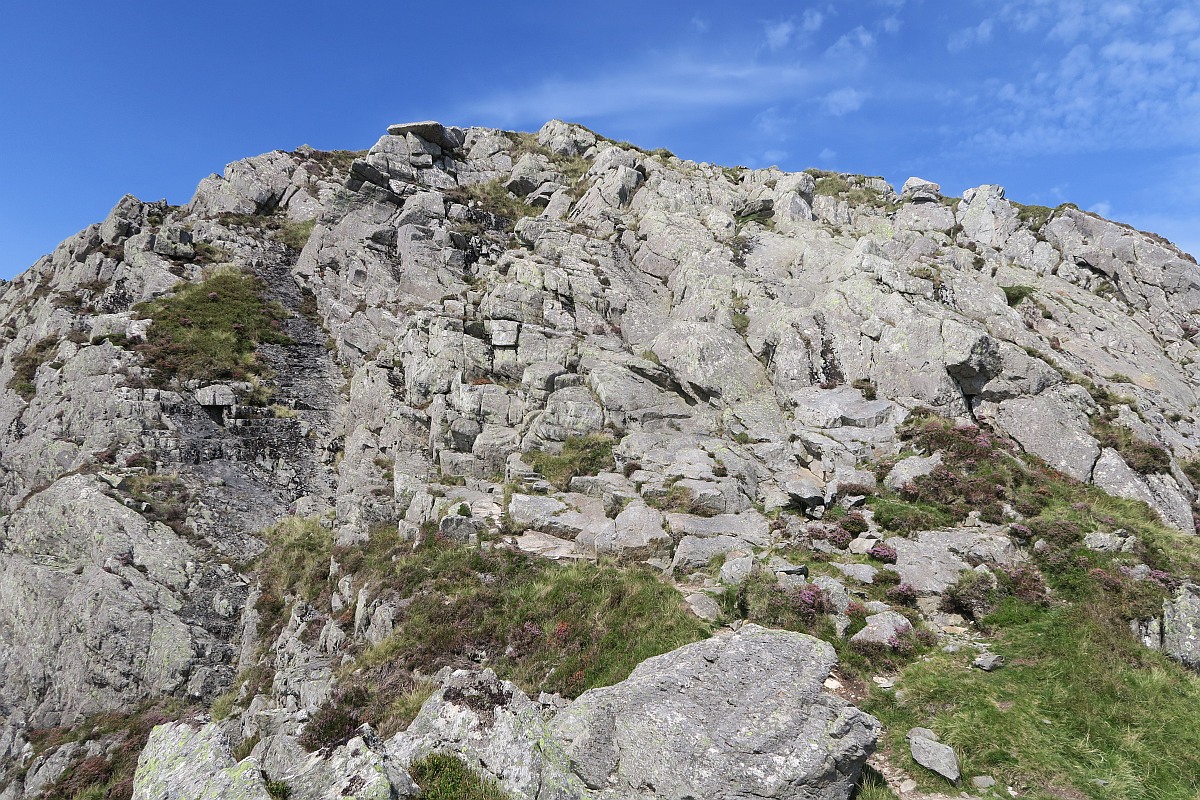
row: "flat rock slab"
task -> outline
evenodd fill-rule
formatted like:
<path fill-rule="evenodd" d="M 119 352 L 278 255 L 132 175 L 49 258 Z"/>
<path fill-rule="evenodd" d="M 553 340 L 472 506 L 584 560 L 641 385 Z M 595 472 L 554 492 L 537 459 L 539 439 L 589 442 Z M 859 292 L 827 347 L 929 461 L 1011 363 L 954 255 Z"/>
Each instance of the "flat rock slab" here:
<path fill-rule="evenodd" d="M 133 800 L 270 800 L 260 770 L 251 762 L 234 763 L 228 741 L 217 725 L 211 723 L 197 727 L 181 722 L 155 726 L 138 760 L 133 789 Z"/>
<path fill-rule="evenodd" d="M 754 510 L 735 514 L 720 514 L 710 517 L 704 517 L 686 514 L 670 513 L 666 515 L 667 527 L 675 537 L 691 536 L 703 538 L 723 536 L 736 537 L 757 546 L 767 546 L 770 541 L 769 523 L 766 517 Z"/>
<path fill-rule="evenodd" d="M 878 721 L 822 688 L 837 658 L 831 646 L 810 636 L 747 624 L 733 634 L 714 637 L 644 661 L 625 681 L 610 687 L 589 690 L 553 720 L 554 736 L 567 752 L 573 770 L 591 790 L 605 790 L 605 796 L 628 798 L 800 798 L 847 800 L 867 756 L 872 752 L 880 730 Z"/>
<path fill-rule="evenodd" d="M 515 538 L 517 546 L 522 552 L 553 560 L 564 560 L 585 559 L 589 556 L 579 549 L 574 542 L 536 531 L 529 531 Z"/>
<path fill-rule="evenodd" d="M 748 549 L 747 543 L 740 538 L 722 535 L 704 538 L 693 536 L 686 536 L 681 540 L 676 548 L 672 562 L 672 571 L 677 575 L 708 567 L 714 558 L 723 556 L 729 552 Z"/>
<path fill-rule="evenodd" d="M 924 736 L 910 736 L 910 749 L 913 759 L 920 765 L 932 771 L 951 782 L 957 784 L 960 778 L 959 760 L 951 747 Z"/>
<path fill-rule="evenodd" d="M 844 564 L 835 562 L 831 565 L 848 577 L 863 584 L 872 584 L 877 571 L 877 569 L 867 564 L 851 563 Z"/>
<path fill-rule="evenodd" d="M 993 563 L 1007 566 L 1019 563 L 1023 557 L 1007 536 L 969 528 L 922 532 L 914 539 L 896 537 L 888 538 L 885 542 L 896 550 L 896 561 L 892 568 L 901 576 L 902 582 L 910 585 L 921 594 L 940 594 L 957 581 L 960 573 L 979 563 Z"/>

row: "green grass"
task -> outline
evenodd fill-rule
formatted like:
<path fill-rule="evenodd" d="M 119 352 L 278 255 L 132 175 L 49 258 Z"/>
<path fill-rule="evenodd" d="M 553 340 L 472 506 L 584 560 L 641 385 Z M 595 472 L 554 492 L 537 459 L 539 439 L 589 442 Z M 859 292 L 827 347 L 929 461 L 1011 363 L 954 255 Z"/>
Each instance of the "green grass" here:
<path fill-rule="evenodd" d="M 572 697 L 592 687 L 620 682 L 643 660 L 708 636 L 707 628 L 687 610 L 681 595 L 650 570 L 583 563 L 561 565 L 510 552 L 443 546 L 435 543 L 396 561 L 391 588 L 401 595 L 414 597 L 394 635 L 362 656 L 365 667 L 394 661 L 427 672 L 457 662 L 480 649 L 488 654 L 488 665 L 529 691 L 557 691 Z"/>
<path fill-rule="evenodd" d="M 447 192 L 447 196 L 462 202 L 474 201 L 479 209 L 498 218 L 502 230 L 511 231 L 521 218 L 538 215 L 542 209 L 526 204 L 522 199 L 510 193 L 505 186 L 505 181 L 499 178 L 482 183 L 461 187 Z"/>
<path fill-rule="evenodd" d="M 28 402 L 36 395 L 35 377 L 38 368 L 49 360 L 57 351 L 60 341 L 59 337 L 49 336 L 41 339 L 28 350 L 14 358 L 12 362 L 14 373 L 7 385 L 11 389 Z"/>
<path fill-rule="evenodd" d="M 1049 220 L 1055 209 L 1049 207 L 1037 205 L 1026 205 L 1014 202 L 1013 204 L 1017 210 L 1019 220 L 1035 232 L 1040 232 L 1045 225 Z"/>
<path fill-rule="evenodd" d="M 1004 294 L 1007 304 L 1011 307 L 1015 307 L 1023 301 L 1033 295 L 1036 290 L 1034 287 L 1023 285 L 1015 285 L 1011 286 L 1002 286 L 1000 287 Z"/>
<path fill-rule="evenodd" d="M 328 590 L 330 557 L 333 553 L 333 531 L 323 526 L 319 518 L 289 517 L 265 532 L 267 547 L 259 557 L 256 568 L 259 585 L 262 591 L 256 606 L 268 624 L 265 630 L 270 631 L 270 622 L 278 621 L 290 596 L 312 602 Z"/>
<path fill-rule="evenodd" d="M 1170 469 L 1170 455 L 1163 447 L 1136 437 L 1131 430 L 1108 419 L 1106 415 L 1097 415 L 1092 422 L 1092 434 L 1103 447 L 1115 449 L 1131 469 L 1141 474 L 1169 473 Z"/>
<path fill-rule="evenodd" d="M 928 788 L 937 788 L 939 780 L 909 761 L 903 735 L 912 726 L 930 727 L 960 755 L 964 775 L 988 774 L 1028 792 L 1027 797 L 1066 797 L 1063 791 L 1071 788 L 1089 798 L 1193 800 L 1200 785 L 1200 729 L 1194 722 L 1200 705 L 1200 679 L 1156 653 L 1142 648 L 1122 625 L 1113 622 L 1105 609 L 1090 604 L 1046 609 L 1009 599 L 987 621 L 999 634 L 993 650 L 1006 656 L 1010 664 L 991 674 L 969 668 L 971 653 L 935 653 L 928 661 L 908 667 L 902 674 L 903 698 L 877 693 L 867 707 L 884 722 L 891 749 Z M 1109 782 L 1105 787 L 1092 782 L 1097 779 Z"/>
<path fill-rule="evenodd" d="M 417 800 L 508 800 L 508 795 L 493 782 L 476 774 L 457 756 L 444 753 L 433 753 L 412 763 L 407 770 L 420 788 Z"/>
<path fill-rule="evenodd" d="M 294 251 L 301 251 L 310 237 L 316 222 L 315 218 L 301 221 L 290 220 L 280 213 L 264 214 L 237 214 L 226 211 L 217 217 L 223 224 L 235 227 L 256 229 L 262 231 Z"/>
<path fill-rule="evenodd" d="M 428 675 L 444 666 L 463 667 L 484 664 L 529 692 L 550 691 L 573 697 L 588 689 L 619 682 L 647 658 L 707 637 L 710 630 L 687 610 L 681 595 L 651 570 L 584 563 L 561 565 L 512 551 L 448 545 L 439 541 L 432 525 L 417 551 L 396 539 L 394 532 L 377 529 L 365 545 L 334 551 L 345 573 L 382 591 L 413 599 L 396 622 L 395 632 L 342 670 L 337 691 L 313 716 L 302 744 L 311 749 L 340 744 L 364 721 L 385 736 L 407 727 L 432 689 L 432 684 L 414 679 L 415 670 Z M 306 548 L 294 537 L 283 550 L 292 554 L 276 561 L 281 573 L 300 572 L 305 593 L 320 605 L 329 580 L 315 565 L 329 563 L 322 542 Z"/>
<path fill-rule="evenodd" d="M 566 491 L 572 478 L 579 476 L 592 476 L 615 468 L 612 452 L 614 442 L 611 436 L 600 434 L 592 434 L 582 437 L 569 437 L 563 444 L 561 454 L 555 455 L 539 451 L 530 451 L 522 455 L 522 459 L 551 483 L 561 490 Z"/>
<path fill-rule="evenodd" d="M 848 176 L 838 173 L 811 169 L 806 171 L 815 176 L 814 196 L 828 196 L 846 200 L 852 206 L 869 206 L 879 208 L 889 208 L 889 204 L 881 192 L 860 184 L 864 176 Z"/>
<path fill-rule="evenodd" d="M 216 381 L 221 380 L 243 380 L 266 373 L 255 357 L 255 349 L 261 343 L 287 344 L 291 340 L 278 329 L 287 313 L 281 306 L 262 297 L 264 286 L 259 279 L 236 270 L 221 270 L 203 282 L 178 284 L 173 294 L 135 307 L 136 318 L 153 320 L 144 343 L 136 347 L 153 373 L 156 384 L 164 385 L 172 379 Z"/>

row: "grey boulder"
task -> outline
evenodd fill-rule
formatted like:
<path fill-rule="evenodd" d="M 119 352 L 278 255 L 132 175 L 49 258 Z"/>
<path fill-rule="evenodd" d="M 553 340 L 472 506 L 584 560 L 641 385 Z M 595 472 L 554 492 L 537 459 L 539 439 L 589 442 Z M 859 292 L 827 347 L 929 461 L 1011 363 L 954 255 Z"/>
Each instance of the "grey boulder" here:
<path fill-rule="evenodd" d="M 588 691 L 553 721 L 554 734 L 570 758 L 571 768 L 599 798 L 781 798 L 844 799 L 850 797 L 865 760 L 873 750 L 881 727 L 876 719 L 822 689 L 836 658 L 832 646 L 803 634 L 767 629 L 751 624 L 732 634 L 692 644 L 644 662 L 621 684 Z"/>
<path fill-rule="evenodd" d="M 952 748 L 937 741 L 931 730 L 920 728 L 913 728 L 908 733 L 911 755 L 918 764 L 932 771 L 953 783 L 957 784 L 960 778 L 960 769 L 957 757 Z"/>

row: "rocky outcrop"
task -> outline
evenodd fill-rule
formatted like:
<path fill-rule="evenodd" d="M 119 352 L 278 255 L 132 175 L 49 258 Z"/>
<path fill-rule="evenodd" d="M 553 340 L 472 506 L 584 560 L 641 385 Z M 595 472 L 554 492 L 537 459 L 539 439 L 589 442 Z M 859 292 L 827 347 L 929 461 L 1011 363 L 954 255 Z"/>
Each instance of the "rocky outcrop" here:
<path fill-rule="evenodd" d="M 35 753 L 27 733 L 165 696 L 203 705 L 233 687 L 240 713 L 229 731 L 264 741 L 262 753 L 304 785 L 334 787 L 336 770 L 364 771 L 429 750 L 460 752 L 514 792 L 542 798 L 582 780 L 588 793 L 714 795 L 750 781 L 759 796 L 844 796 L 873 737 L 873 723 L 819 691 L 831 654 L 816 643 L 751 628 L 649 662 L 627 683 L 590 693 L 558 718 L 502 682 L 483 681 L 512 700 L 482 710 L 439 693 L 406 739 L 381 750 L 368 740 L 335 767 L 291 758 L 293 741 L 358 653 L 402 629 L 408 598 L 349 568 L 369 543 L 441 541 L 660 570 L 682 585 L 696 613 L 720 620 L 725 587 L 769 585 L 829 602 L 838 634 L 847 633 L 863 587 L 896 578 L 855 560 L 875 550 L 927 616 L 967 569 L 1018 569 L 1030 555 L 1016 530 L 1026 512 L 1006 498 L 969 526 L 885 536 L 861 497 L 878 482 L 898 494 L 943 477 L 945 452 L 906 453 L 901 433 L 930 410 L 1118 496 L 1144 502 L 1174 529 L 1194 533 L 1195 476 L 1200 268 L 1167 242 L 1072 208 L 1029 210 L 989 184 L 946 199 L 936 183 L 914 177 L 898 192 L 877 178 L 715 167 L 636 149 L 557 120 L 531 135 L 425 121 L 394 125 L 366 152 L 277 151 L 239 162 L 204 180 L 186 207 L 122 198 L 111 212 L 0 289 L 0 653 L 0 759 L 21 767 L 22 793 L 57 753 Z M 247 274 L 278 309 L 270 337 L 223 372 L 180 372 L 179 350 L 192 318 L 174 318 L 177 340 L 153 340 L 155 307 L 218 275 Z M 330 540 L 314 569 L 329 591 L 273 597 L 252 569 L 268 528 L 287 516 L 316 520 Z M 721 727 L 731 748 L 712 754 L 655 702 L 654 686 L 678 688 L 689 715 L 758 727 L 765 739 Z M 1189 599 L 1180 595 L 1150 637 L 1188 664 Z M 829 555 L 842 578 L 806 575 L 777 551 L 810 546 Z M 903 626 L 879 600 L 870 610 L 886 645 Z M 818 763 L 792 745 L 812 740 L 836 755 Z M 634 731 L 664 747 L 630 749 L 618 740 Z M 708 772 L 673 768 L 685 758 L 718 765 Z M 719 692 L 735 699 L 735 714 L 713 712 Z M 483 730 L 510 736 L 493 752 Z M 788 709 L 781 717 L 760 718 L 766 704 Z M 792 766 L 767 768 L 768 752 Z"/>

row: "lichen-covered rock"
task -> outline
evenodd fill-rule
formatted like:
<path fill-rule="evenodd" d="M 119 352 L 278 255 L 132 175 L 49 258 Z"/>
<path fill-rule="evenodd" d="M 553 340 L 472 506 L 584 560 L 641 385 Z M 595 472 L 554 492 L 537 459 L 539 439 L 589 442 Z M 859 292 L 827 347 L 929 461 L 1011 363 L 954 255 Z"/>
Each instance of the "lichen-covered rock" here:
<path fill-rule="evenodd" d="M 288 797 L 297 800 L 340 800 L 347 797 L 356 800 L 398 800 L 417 796 L 419 790 L 403 767 L 386 753 L 384 743 L 365 725 L 355 736 L 345 743 L 329 750 L 307 753 L 291 736 L 279 735 L 268 737 L 255 746 L 249 761 L 258 764 L 264 774 L 288 787 Z"/>
<path fill-rule="evenodd" d="M 879 722 L 821 688 L 836 660 L 831 646 L 806 635 L 746 625 L 734 634 L 715 637 L 642 662 L 626 680 L 614 686 L 588 691 L 554 719 L 554 734 L 567 753 L 573 770 L 597 797 L 614 798 L 689 797 L 848 798 L 879 733 Z"/>
<path fill-rule="evenodd" d="M 498 680 L 491 670 L 486 669 L 479 672 L 457 671 L 449 675 L 441 688 L 428 699 L 409 728 L 387 742 L 387 754 L 401 764 L 407 765 L 431 753 L 438 752 L 457 754 L 470 766 L 495 779 L 507 793 L 522 800 L 573 800 L 582 796 L 582 785 L 568 768 L 568 762 L 559 744 L 554 741 L 540 708 L 511 682 Z"/>
<path fill-rule="evenodd" d="M 1190 583 L 1180 588 L 1174 598 L 1164 601 L 1162 625 L 1162 649 L 1167 655 L 1194 670 L 1200 671 L 1200 588 Z"/>
<path fill-rule="evenodd" d="M 194 725 L 186 721 L 156 726 L 139 758 L 133 786 L 133 800 L 270 800 L 259 766 L 250 760 L 235 763 L 230 753 L 229 743 L 217 724 Z"/>

